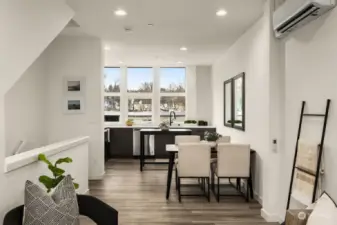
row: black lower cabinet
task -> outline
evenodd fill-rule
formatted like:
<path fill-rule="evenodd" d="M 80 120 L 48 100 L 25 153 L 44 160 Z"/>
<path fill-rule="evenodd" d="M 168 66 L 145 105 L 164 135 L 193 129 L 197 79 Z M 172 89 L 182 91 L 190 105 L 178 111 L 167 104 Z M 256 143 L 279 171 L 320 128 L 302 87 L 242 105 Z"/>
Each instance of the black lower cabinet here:
<path fill-rule="evenodd" d="M 133 136 L 134 128 L 110 128 L 110 142 L 106 144 L 106 159 L 115 158 L 134 158 L 133 151 Z M 155 153 L 155 158 L 163 159 L 169 156 L 166 150 L 166 144 L 175 144 L 175 137 L 171 135 L 156 135 L 154 139 Z M 205 131 L 215 132 L 217 130 L 214 128 L 188 128 L 192 130 L 192 135 L 199 135 L 203 141 Z"/>
<path fill-rule="evenodd" d="M 110 131 L 110 146 L 109 157 L 112 158 L 129 158 L 133 157 L 133 129 L 127 128 L 111 128 Z"/>

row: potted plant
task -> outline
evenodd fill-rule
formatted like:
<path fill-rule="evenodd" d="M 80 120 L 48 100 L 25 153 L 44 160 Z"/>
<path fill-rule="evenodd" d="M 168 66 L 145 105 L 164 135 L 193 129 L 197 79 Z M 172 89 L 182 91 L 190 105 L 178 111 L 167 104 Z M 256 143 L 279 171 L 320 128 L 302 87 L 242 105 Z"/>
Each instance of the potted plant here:
<path fill-rule="evenodd" d="M 217 133 L 218 132 L 213 132 L 205 131 L 204 135 L 204 139 L 209 142 L 215 142 L 221 137 L 223 136 Z"/>
<path fill-rule="evenodd" d="M 49 169 L 53 175 L 53 177 L 50 177 L 46 175 L 43 175 L 39 177 L 39 181 L 46 187 L 48 193 L 53 189 L 62 181 L 65 176 L 65 170 L 57 166 L 63 163 L 71 163 L 72 159 L 68 157 L 59 159 L 53 164 L 48 160 L 44 154 L 39 154 L 38 156 L 38 160 L 43 162 L 47 164 Z M 73 182 L 75 189 L 79 189 L 79 184 Z"/>
<path fill-rule="evenodd" d="M 163 130 L 168 130 L 169 128 L 169 122 L 168 121 L 164 121 L 159 124 L 159 128 Z"/>
<path fill-rule="evenodd" d="M 187 124 L 189 126 L 197 126 L 197 121 L 195 120 L 186 120 L 185 119 L 184 124 Z"/>

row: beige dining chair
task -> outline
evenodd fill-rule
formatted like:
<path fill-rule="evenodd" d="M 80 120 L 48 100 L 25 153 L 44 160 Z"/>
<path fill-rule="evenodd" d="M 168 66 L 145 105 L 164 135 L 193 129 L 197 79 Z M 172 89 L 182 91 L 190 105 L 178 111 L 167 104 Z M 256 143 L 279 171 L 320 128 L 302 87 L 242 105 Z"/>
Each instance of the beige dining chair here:
<path fill-rule="evenodd" d="M 221 136 L 223 137 L 219 137 L 219 138 L 216 142 L 217 145 L 223 143 L 230 143 L 231 141 L 231 137 L 229 136 Z M 211 163 L 215 163 L 217 160 L 217 153 L 212 153 L 211 158 Z"/>
<path fill-rule="evenodd" d="M 184 143 L 200 143 L 201 139 L 200 136 L 196 135 L 178 135 L 176 136 L 175 137 L 175 144 L 178 145 Z M 178 155 L 176 155 L 175 164 L 176 166 L 178 163 Z M 178 188 L 177 181 L 177 173 L 176 176 L 176 189 Z"/>
<path fill-rule="evenodd" d="M 246 179 L 248 185 L 248 181 L 250 174 L 250 145 L 242 144 L 238 144 L 222 143 L 217 145 L 217 151 L 218 157 L 217 162 L 213 163 L 211 167 L 212 171 L 212 189 L 216 197 L 218 202 L 220 201 L 220 196 L 227 196 L 225 195 L 221 195 L 220 190 L 220 180 L 223 179 L 237 178 L 238 179 Z M 247 184 L 246 200 L 249 201 L 249 189 Z M 215 175 L 217 178 L 217 191 L 215 191 L 215 186 L 214 182 Z M 240 190 L 240 194 L 244 195 Z"/>
<path fill-rule="evenodd" d="M 231 141 L 231 137 L 229 136 L 221 136 L 223 137 L 219 137 L 219 138 L 216 142 L 217 144 L 226 143 L 230 143 Z"/>
<path fill-rule="evenodd" d="M 178 192 L 179 202 L 181 202 L 181 196 L 205 196 L 210 202 L 210 169 L 211 151 L 211 147 L 206 143 L 199 142 L 201 143 L 182 143 L 178 145 L 179 150 L 178 154 L 179 162 L 176 168 L 177 180 L 177 188 Z M 204 185 L 202 189 L 204 195 L 196 194 L 181 194 L 181 180 L 185 178 L 194 178 L 203 180 L 202 184 Z"/>

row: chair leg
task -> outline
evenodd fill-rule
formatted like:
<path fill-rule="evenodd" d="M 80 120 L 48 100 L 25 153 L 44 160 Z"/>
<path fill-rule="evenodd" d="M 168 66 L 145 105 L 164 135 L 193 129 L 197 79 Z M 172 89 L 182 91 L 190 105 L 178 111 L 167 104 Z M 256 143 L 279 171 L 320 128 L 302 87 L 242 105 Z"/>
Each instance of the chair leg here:
<path fill-rule="evenodd" d="M 249 179 L 247 179 L 246 183 L 247 181 L 246 186 L 246 202 L 249 202 L 250 199 L 249 194 Z"/>
<path fill-rule="evenodd" d="M 178 197 L 180 203 L 181 201 L 181 179 L 182 178 L 178 177 Z"/>
<path fill-rule="evenodd" d="M 175 170 L 175 176 L 176 186 L 176 190 L 178 190 L 178 172 L 176 167 Z"/>
<path fill-rule="evenodd" d="M 218 181 L 217 186 L 217 201 L 220 202 L 220 179 L 218 176 L 218 180 L 217 178 Z"/>
<path fill-rule="evenodd" d="M 207 191 L 208 202 L 210 202 L 210 179 L 208 176 L 207 181 L 207 185 L 208 193 Z"/>

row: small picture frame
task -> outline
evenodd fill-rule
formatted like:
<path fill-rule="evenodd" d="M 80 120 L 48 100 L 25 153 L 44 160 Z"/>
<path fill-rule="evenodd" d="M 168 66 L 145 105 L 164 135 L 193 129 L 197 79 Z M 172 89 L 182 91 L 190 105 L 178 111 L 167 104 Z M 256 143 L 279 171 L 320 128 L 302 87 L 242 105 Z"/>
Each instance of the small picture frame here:
<path fill-rule="evenodd" d="M 66 97 L 64 103 L 64 112 L 67 114 L 80 114 L 84 113 L 85 107 L 84 103 L 84 99 L 81 97 Z"/>
<path fill-rule="evenodd" d="M 65 77 L 64 80 L 64 92 L 65 96 L 78 96 L 82 95 L 82 97 L 85 90 L 85 77 L 79 77 L 73 76 L 75 77 Z"/>

